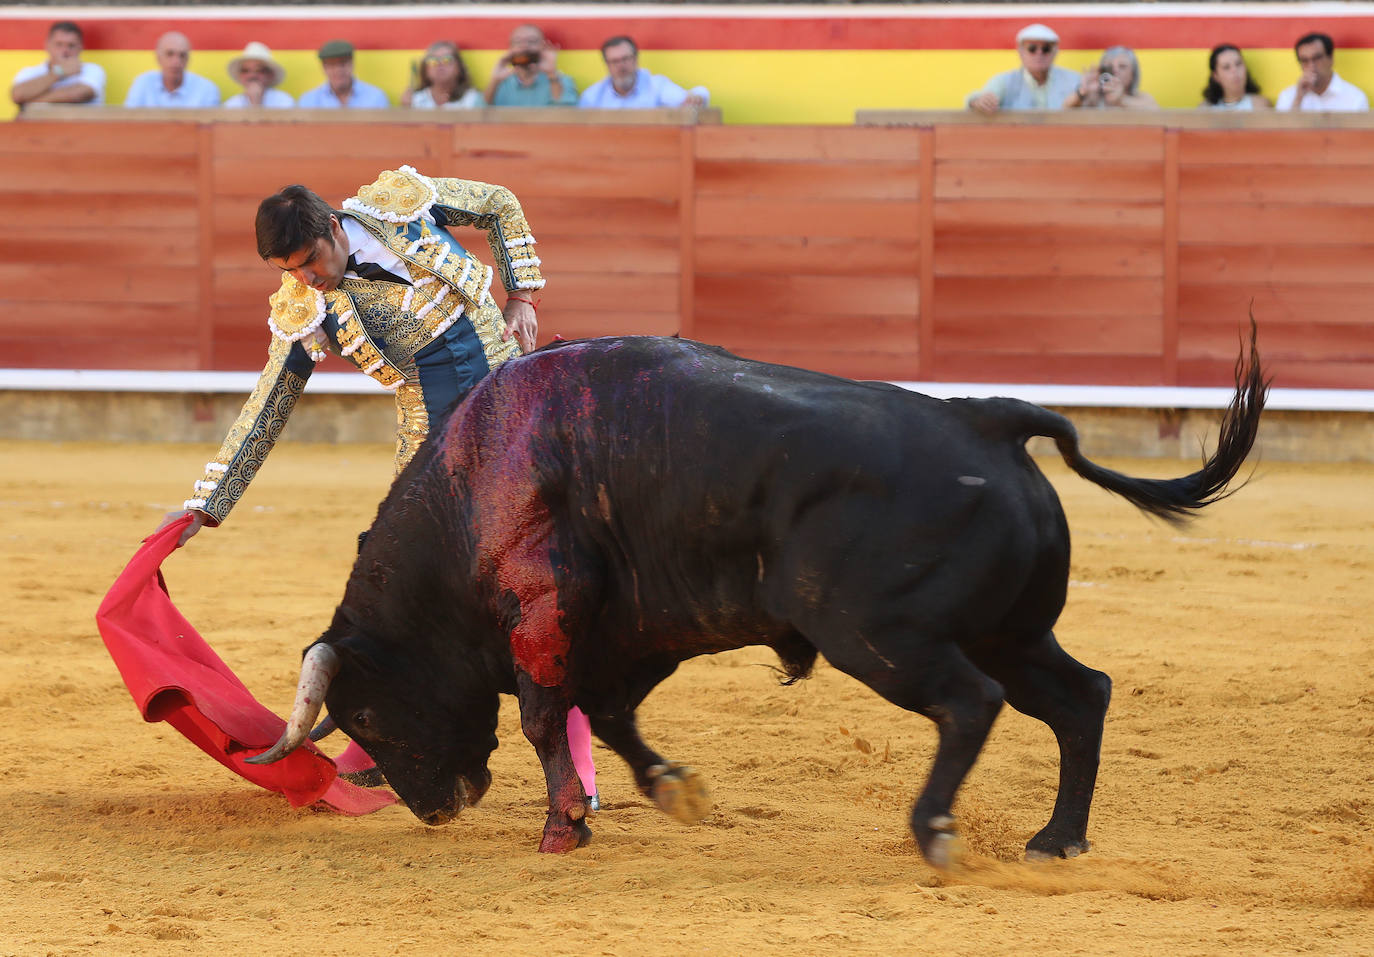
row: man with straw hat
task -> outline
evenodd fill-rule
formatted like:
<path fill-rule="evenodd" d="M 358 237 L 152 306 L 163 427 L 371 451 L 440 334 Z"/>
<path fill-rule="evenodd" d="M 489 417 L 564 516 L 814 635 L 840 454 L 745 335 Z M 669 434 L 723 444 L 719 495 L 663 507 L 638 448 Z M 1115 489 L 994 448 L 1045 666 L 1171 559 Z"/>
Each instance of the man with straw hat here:
<path fill-rule="evenodd" d="M 228 66 L 228 74 L 244 91 L 231 97 L 223 105 L 228 108 L 259 107 L 278 109 L 294 107 L 295 103 L 290 95 L 277 88 L 285 79 L 286 71 L 274 58 L 270 49 L 258 40 L 247 43 L 242 54 L 231 60 Z"/>

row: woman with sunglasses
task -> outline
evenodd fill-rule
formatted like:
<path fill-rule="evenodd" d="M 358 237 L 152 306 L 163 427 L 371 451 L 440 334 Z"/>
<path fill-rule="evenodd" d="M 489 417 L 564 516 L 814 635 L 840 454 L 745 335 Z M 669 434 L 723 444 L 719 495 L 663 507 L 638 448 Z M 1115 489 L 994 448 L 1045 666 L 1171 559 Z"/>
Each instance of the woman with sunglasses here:
<path fill-rule="evenodd" d="M 428 47 L 420 64 L 415 89 L 404 92 L 401 97 L 402 105 L 420 109 L 464 109 L 485 107 L 486 103 L 481 91 L 474 87 L 457 45 L 450 41 L 436 41 Z"/>

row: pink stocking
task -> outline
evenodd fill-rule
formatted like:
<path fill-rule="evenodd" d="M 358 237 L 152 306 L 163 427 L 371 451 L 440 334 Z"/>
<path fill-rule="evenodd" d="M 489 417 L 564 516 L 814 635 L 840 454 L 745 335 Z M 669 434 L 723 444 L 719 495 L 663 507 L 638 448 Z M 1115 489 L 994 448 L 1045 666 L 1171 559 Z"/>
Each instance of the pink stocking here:
<path fill-rule="evenodd" d="M 588 717 L 575 705 L 567 714 L 567 737 L 574 766 L 583 785 L 585 794 L 590 797 L 596 794 L 595 769 L 592 754 L 590 723 Z"/>
<path fill-rule="evenodd" d="M 349 773 L 368 769 L 374 767 L 375 763 L 356 742 L 350 741 L 347 748 L 334 760 L 339 773 Z"/>

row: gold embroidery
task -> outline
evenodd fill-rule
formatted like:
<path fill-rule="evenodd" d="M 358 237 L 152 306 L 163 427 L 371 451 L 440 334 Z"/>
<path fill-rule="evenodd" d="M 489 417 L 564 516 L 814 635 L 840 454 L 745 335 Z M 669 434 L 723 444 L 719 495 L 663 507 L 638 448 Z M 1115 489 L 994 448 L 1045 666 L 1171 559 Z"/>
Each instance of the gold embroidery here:
<path fill-rule="evenodd" d="M 395 470 L 398 474 L 409 463 L 428 434 L 429 424 L 428 414 L 420 387 L 407 383 L 398 388 L 396 394 L 397 418 L 398 422 Z"/>
<path fill-rule="evenodd" d="M 268 324 L 275 337 L 289 343 L 305 337 L 319 327 L 325 315 L 323 298 L 318 291 L 297 281 L 290 273 L 283 272 L 281 286 L 269 298 L 270 311 Z"/>
<path fill-rule="evenodd" d="M 515 196 L 507 188 L 479 182 L 456 179 L 439 178 L 431 180 L 438 197 L 435 205 L 441 206 L 450 224 L 476 227 L 487 231 L 487 237 L 504 286 L 507 290 L 543 288 L 544 283 L 535 249 L 534 239 L 521 207 Z"/>
<path fill-rule="evenodd" d="M 504 362 L 519 355 L 520 351 L 518 341 L 513 334 L 509 340 L 502 339 L 505 329 L 505 320 L 502 312 L 496 305 L 493 299 L 488 295 L 483 300 L 481 307 L 475 310 L 469 310 L 468 317 L 483 347 L 489 369 L 494 369 Z"/>
<path fill-rule="evenodd" d="M 306 378 L 285 369 L 285 363 L 292 347 L 290 343 L 274 338 L 270 345 L 268 362 L 254 389 L 228 433 L 197 488 L 196 500 L 203 498 L 205 504 L 197 507 L 211 515 L 218 522 L 222 522 L 240 498 L 272 449 L 305 387 Z M 205 488 L 212 483 L 216 486 L 212 489 Z"/>
<path fill-rule="evenodd" d="M 398 169 L 383 171 L 373 183 L 358 190 L 355 198 L 345 201 L 344 207 L 389 222 L 409 222 L 418 218 L 428 211 L 436 197 L 432 184 L 409 166 Z"/>
<path fill-rule="evenodd" d="M 362 371 L 386 387 L 394 388 L 407 378 L 375 344 L 366 324 L 360 319 L 359 312 L 364 306 L 355 300 L 348 290 L 357 290 L 359 298 L 366 300 L 373 287 L 390 286 L 404 295 L 404 288 L 395 284 L 347 280 L 339 289 L 329 294 L 329 307 L 340 322 L 337 335 L 341 355 L 351 361 Z M 384 330 L 388 322 L 395 317 L 395 313 L 384 306 L 376 308 L 375 300 L 368 303 L 381 321 L 372 322 L 374 326 Z"/>

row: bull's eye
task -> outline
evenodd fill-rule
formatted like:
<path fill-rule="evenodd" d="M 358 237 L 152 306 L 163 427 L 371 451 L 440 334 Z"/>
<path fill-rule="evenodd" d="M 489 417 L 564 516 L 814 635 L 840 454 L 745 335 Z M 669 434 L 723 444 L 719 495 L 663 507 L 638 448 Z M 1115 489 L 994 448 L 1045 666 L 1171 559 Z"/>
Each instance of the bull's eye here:
<path fill-rule="evenodd" d="M 360 730 L 370 730 L 372 723 L 372 713 L 371 709 L 361 709 L 353 714 L 352 719 L 355 726 Z"/>

